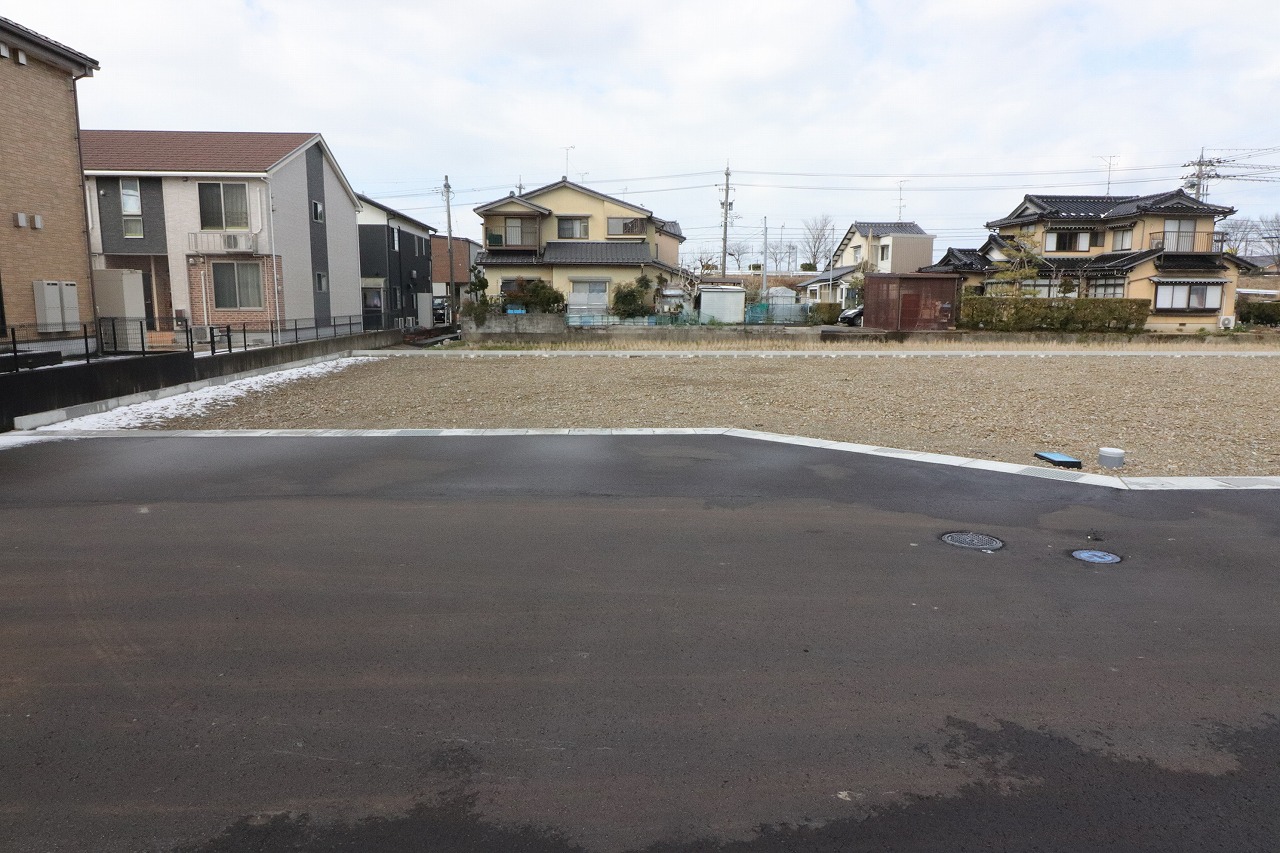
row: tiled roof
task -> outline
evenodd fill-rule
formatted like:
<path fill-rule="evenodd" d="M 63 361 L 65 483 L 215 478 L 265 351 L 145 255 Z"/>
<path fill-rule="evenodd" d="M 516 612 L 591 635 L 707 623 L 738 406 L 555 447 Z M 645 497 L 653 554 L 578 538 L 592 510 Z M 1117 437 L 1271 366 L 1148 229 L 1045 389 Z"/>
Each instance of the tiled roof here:
<path fill-rule="evenodd" d="M 320 135 L 312 133 L 89 130 L 80 132 L 84 167 L 87 171 L 192 172 L 263 172 Z"/>
<path fill-rule="evenodd" d="M 968 271 L 981 271 L 989 266 L 989 261 L 980 249 L 960 249 L 949 247 L 942 257 L 937 263 L 919 268 L 919 271 L 928 273 L 937 272 Z"/>
<path fill-rule="evenodd" d="M 0 33 L 7 31 L 20 38 L 25 39 L 59 57 L 76 65 L 85 66 L 86 70 L 99 70 L 100 66 L 96 60 L 71 48 L 4 17 L 0 17 Z"/>
<path fill-rule="evenodd" d="M 513 251 L 489 252 L 481 251 L 476 258 L 476 264 L 480 266 L 527 265 L 532 265 L 541 263 L 538 253 L 534 251 Z"/>
<path fill-rule="evenodd" d="M 917 224 L 913 222 L 861 222 L 855 221 L 852 227 L 861 236 L 870 237 L 894 234 L 908 234 L 923 235 L 927 233 Z"/>
<path fill-rule="evenodd" d="M 596 242 L 548 242 L 543 257 L 545 263 L 554 264 L 587 264 L 618 265 L 651 264 L 654 260 L 649 244 L 640 242 Z"/>
<path fill-rule="evenodd" d="M 1202 272 L 1216 270 L 1223 270 L 1227 268 L 1221 257 L 1215 254 L 1183 253 L 1176 253 L 1166 252 L 1156 259 L 1156 266 L 1158 270 L 1163 271 L 1169 270 Z"/>
<path fill-rule="evenodd" d="M 848 266 L 842 266 L 826 271 L 797 283 L 793 287 L 801 288 L 830 281 L 837 281 L 859 269 L 861 265 L 852 265 Z"/>
<path fill-rule="evenodd" d="M 655 226 L 660 230 L 682 239 L 685 239 L 680 225 L 677 221 L 671 220 L 665 220 L 654 217 Z"/>
<path fill-rule="evenodd" d="M 1194 198 L 1181 189 L 1142 196 L 1119 196 L 1051 195 L 1027 194 L 1017 210 L 1028 204 L 1038 209 L 1028 213 L 1014 214 L 986 223 L 986 227 L 993 228 L 1035 221 L 1073 219 L 1106 220 L 1133 216 L 1146 211 L 1174 207 L 1179 210 L 1208 215 L 1223 216 L 1235 212 L 1232 208 L 1209 204 Z"/>

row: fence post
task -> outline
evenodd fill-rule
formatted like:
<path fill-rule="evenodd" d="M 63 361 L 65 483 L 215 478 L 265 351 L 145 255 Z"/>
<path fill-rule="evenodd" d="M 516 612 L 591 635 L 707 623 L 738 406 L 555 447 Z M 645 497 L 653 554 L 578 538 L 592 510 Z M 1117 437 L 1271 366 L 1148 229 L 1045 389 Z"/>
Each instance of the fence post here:
<path fill-rule="evenodd" d="M 242 341 L 243 351 L 247 351 L 248 348 L 247 343 L 247 323 L 242 323 Z"/>
<path fill-rule="evenodd" d="M 299 343 L 298 332 L 298 322 L 295 318 L 294 323 L 295 343 Z"/>
<path fill-rule="evenodd" d="M 141 354 L 145 357 L 147 353 L 146 346 L 146 331 L 145 320 L 140 320 L 139 323 L 140 332 Z"/>
<path fill-rule="evenodd" d="M 11 348 L 11 352 L 13 361 L 12 372 L 16 373 L 19 372 L 19 367 L 17 343 L 16 326 L 11 326 L 9 330 L 10 334 Z"/>
<path fill-rule="evenodd" d="M 194 352 L 194 346 L 193 329 L 189 324 L 185 329 L 186 347 L 188 352 Z"/>
<path fill-rule="evenodd" d="M 82 324 L 82 331 L 85 353 L 85 360 L 87 365 L 90 361 L 90 352 L 88 332 L 88 328 L 87 324 Z"/>
<path fill-rule="evenodd" d="M 270 339 L 272 348 L 276 346 L 276 325 L 274 319 L 269 321 Z"/>
<path fill-rule="evenodd" d="M 215 326 L 209 326 L 208 330 L 210 346 L 210 351 L 211 355 L 216 355 L 216 339 L 217 335 Z"/>

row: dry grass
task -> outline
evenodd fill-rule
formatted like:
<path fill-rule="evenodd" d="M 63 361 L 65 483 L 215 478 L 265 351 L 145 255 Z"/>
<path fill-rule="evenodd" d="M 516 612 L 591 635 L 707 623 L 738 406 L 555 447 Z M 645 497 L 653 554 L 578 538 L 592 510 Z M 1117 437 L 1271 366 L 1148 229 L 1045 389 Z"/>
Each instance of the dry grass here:
<path fill-rule="evenodd" d="M 775 359 L 708 356 L 686 358 L 450 358 L 404 357 L 361 363 L 340 372 L 255 394 L 221 411 L 164 425 L 169 428 L 220 429 L 271 428 L 499 428 L 736 427 L 1030 464 L 1037 450 L 1056 450 L 1079 456 L 1095 472 L 1098 446 L 1116 446 L 1128 451 L 1128 475 L 1280 475 L 1280 420 L 1274 402 L 1280 398 L 1280 361 L 1275 358 L 1205 358 L 1109 355 L 981 356 L 962 358 Z"/>

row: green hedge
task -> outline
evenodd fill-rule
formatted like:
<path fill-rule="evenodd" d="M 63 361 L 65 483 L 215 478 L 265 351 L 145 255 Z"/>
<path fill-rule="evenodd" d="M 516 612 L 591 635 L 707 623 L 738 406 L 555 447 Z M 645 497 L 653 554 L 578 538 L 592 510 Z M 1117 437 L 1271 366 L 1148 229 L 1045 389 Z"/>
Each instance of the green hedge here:
<path fill-rule="evenodd" d="M 843 309 L 842 304 L 831 302 L 821 302 L 812 304 L 810 308 L 809 319 L 810 324 L 835 325 Z"/>
<path fill-rule="evenodd" d="M 1241 322 L 1253 325 L 1272 326 L 1280 326 L 1280 302 L 1259 302 L 1242 300 L 1237 303 L 1237 319 Z"/>
<path fill-rule="evenodd" d="M 1116 331 L 1135 332 L 1143 330 L 1151 309 L 1150 301 L 1141 299 L 1002 297 L 991 297 L 964 295 L 958 324 L 961 328 L 980 329 L 991 331 L 1049 331 L 1094 332 Z"/>

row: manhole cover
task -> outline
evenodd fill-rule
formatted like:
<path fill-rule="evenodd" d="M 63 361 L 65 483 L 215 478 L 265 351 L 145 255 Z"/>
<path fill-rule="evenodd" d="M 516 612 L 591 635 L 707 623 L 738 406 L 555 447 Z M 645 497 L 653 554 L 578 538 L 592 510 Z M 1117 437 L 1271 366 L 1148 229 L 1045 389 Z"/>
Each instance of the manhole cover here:
<path fill-rule="evenodd" d="M 1084 549 L 1072 551 L 1072 557 L 1085 562 L 1097 564 L 1112 564 L 1121 562 L 1121 557 L 1115 554 L 1101 550 Z"/>
<path fill-rule="evenodd" d="M 985 534 L 970 532 L 951 532 L 943 535 L 941 539 L 948 544 L 959 547 L 984 550 L 996 550 L 1002 548 L 1004 544 L 1001 540 Z"/>

